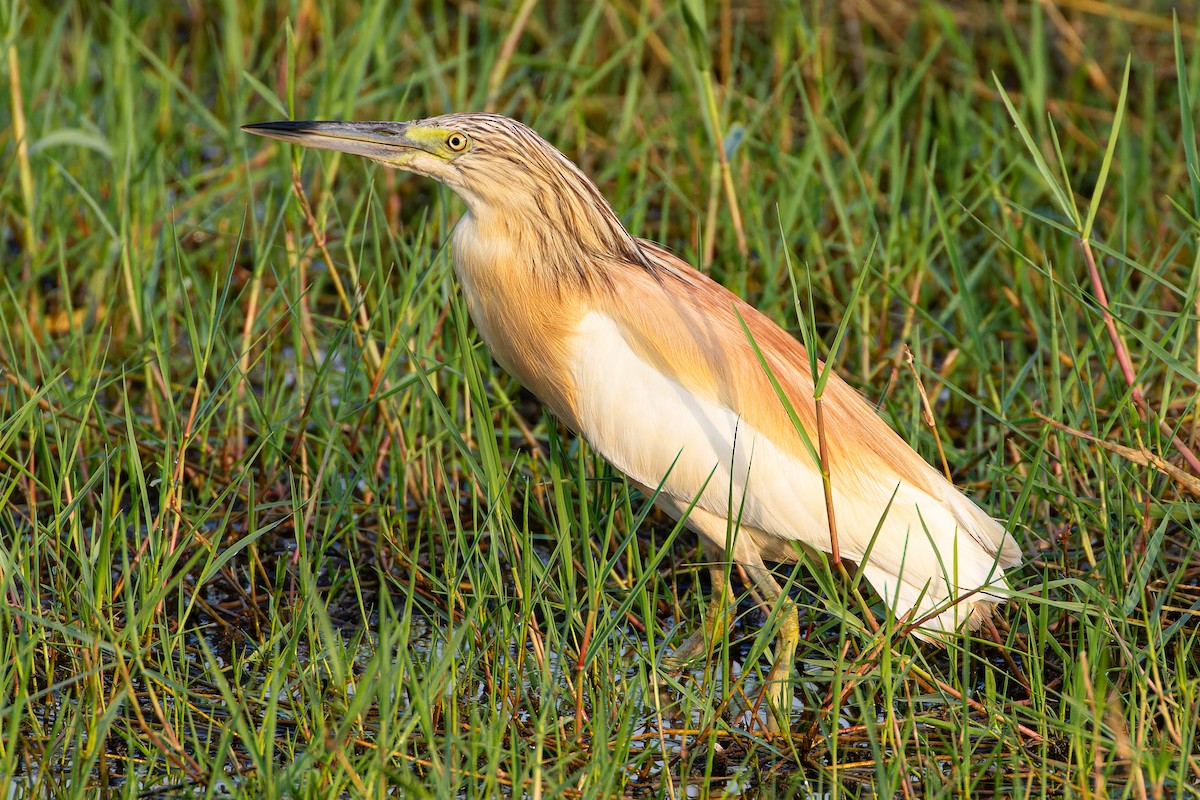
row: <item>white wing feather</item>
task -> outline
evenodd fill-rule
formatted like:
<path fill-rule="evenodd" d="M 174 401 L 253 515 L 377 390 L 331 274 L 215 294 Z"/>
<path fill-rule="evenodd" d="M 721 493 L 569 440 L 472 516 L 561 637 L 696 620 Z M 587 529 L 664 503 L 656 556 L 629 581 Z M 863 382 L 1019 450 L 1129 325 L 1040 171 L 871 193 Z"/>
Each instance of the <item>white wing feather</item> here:
<path fill-rule="evenodd" d="M 591 445 L 619 470 L 644 486 L 659 487 L 674 509 L 692 504 L 724 519 L 736 519 L 742 535 L 749 534 L 770 553 L 788 553 L 788 543 L 803 544 L 829 553 L 830 541 L 820 471 L 810 459 L 789 454 L 721 404 L 699 396 L 642 360 L 626 341 L 616 320 L 594 310 L 582 318 L 574 340 L 573 376 L 577 391 L 579 420 Z M 948 483 L 946 497 L 934 497 L 892 475 L 879 474 L 845 487 L 834 484 L 833 494 L 840 549 L 844 557 L 860 562 L 870 547 L 863 573 L 899 616 L 915 607 L 921 616 L 966 591 L 987 587 L 993 603 L 1007 587 L 995 559 L 963 526 L 999 525 Z M 972 602 L 951 608 L 925 624 L 929 628 L 954 629 L 971 614 Z"/>

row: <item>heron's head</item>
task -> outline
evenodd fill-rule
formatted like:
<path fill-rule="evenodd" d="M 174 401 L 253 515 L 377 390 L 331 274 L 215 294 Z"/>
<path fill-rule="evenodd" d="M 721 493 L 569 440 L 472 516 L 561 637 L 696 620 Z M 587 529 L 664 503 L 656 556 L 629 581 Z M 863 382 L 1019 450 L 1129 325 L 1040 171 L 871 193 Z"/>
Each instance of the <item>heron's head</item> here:
<path fill-rule="evenodd" d="M 591 183 L 569 160 L 527 126 L 501 115 L 479 113 L 458 113 L 409 122 L 282 121 L 253 124 L 242 127 L 247 132 L 301 145 L 359 155 L 389 167 L 401 169 L 433 178 L 455 190 L 477 215 L 506 210 L 526 212 L 541 205 L 543 212 L 577 199 L 609 210 L 606 202 Z M 589 210 L 585 207 L 572 210 L 585 216 Z"/>

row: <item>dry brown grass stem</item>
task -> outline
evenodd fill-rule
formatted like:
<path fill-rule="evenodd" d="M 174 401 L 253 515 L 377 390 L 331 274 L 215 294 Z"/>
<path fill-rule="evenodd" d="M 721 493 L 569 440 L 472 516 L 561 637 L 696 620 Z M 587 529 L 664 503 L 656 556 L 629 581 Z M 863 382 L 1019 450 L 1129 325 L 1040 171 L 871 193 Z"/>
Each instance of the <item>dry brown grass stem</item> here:
<path fill-rule="evenodd" d="M 947 480 L 952 482 L 952 476 L 930 401 L 919 374 L 915 367 L 914 357 L 906 343 L 903 348 L 905 362 L 912 373 L 915 382 L 921 399 L 923 420 L 930 429 L 934 438 L 942 467 L 943 473 Z"/>

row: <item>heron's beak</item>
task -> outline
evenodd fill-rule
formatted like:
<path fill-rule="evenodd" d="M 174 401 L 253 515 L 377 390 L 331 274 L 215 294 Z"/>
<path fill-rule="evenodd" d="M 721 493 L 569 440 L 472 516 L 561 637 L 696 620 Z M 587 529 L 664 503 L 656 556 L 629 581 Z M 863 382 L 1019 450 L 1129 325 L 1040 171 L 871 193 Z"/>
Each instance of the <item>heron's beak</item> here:
<path fill-rule="evenodd" d="M 311 147 L 342 152 L 361 156 L 395 166 L 404 160 L 406 154 L 426 149 L 406 136 L 408 123 L 377 122 L 315 121 L 276 121 L 244 125 L 242 130 L 253 134 Z"/>

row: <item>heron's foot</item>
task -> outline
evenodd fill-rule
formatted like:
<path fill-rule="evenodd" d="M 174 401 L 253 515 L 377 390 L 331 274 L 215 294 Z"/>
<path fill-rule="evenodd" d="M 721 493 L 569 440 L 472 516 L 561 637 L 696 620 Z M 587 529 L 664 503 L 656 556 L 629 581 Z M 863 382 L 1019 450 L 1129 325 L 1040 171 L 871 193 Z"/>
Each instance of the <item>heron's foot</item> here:
<path fill-rule="evenodd" d="M 712 599 L 706 612 L 702 624 L 693 631 L 667 658 L 670 663 L 681 666 L 693 663 L 708 657 L 717 643 L 724 639 L 731 626 L 734 608 L 727 598 L 719 595 Z"/>

